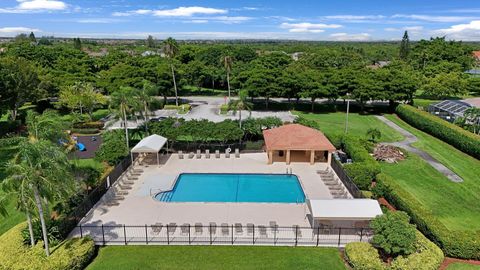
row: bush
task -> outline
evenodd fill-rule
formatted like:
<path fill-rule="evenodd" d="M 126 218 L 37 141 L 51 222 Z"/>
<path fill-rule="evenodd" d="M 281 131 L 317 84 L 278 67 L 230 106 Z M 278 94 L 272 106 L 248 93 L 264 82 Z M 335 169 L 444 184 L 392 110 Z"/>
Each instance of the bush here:
<path fill-rule="evenodd" d="M 248 118 L 242 121 L 242 129 L 244 132 L 244 137 L 249 140 L 256 139 L 263 139 L 263 130 L 278 127 L 283 125 L 281 119 L 277 117 L 267 117 L 263 118 Z"/>
<path fill-rule="evenodd" d="M 366 190 L 370 189 L 372 181 L 374 180 L 376 176 L 380 171 L 379 165 L 375 162 L 357 162 L 353 163 L 344 165 L 344 168 L 347 174 L 360 189 Z"/>
<path fill-rule="evenodd" d="M 450 257 L 480 260 L 480 231 L 473 232 L 471 231 L 451 231 L 432 214 L 432 212 L 423 207 L 421 203 L 410 193 L 397 184 L 394 179 L 383 173 L 376 176 L 377 184 L 375 191 L 376 195 L 381 194 L 393 205 L 398 209 L 407 212 L 419 230 L 441 248 L 445 254 Z"/>
<path fill-rule="evenodd" d="M 380 216 L 378 216 L 370 222 L 370 227 L 374 230 L 374 235 L 372 241 L 373 245 L 383 250 L 387 254 L 395 256 L 400 255 L 409 255 L 415 251 L 416 231 L 415 225 L 410 224 L 410 217 L 404 212 L 398 211 L 396 212 L 388 212 Z"/>
<path fill-rule="evenodd" d="M 299 124 L 316 129 L 319 129 L 319 126 L 317 122 L 313 120 L 308 119 L 300 115 L 296 117 L 294 122 L 298 124 Z"/>
<path fill-rule="evenodd" d="M 149 109 L 150 111 L 154 111 L 162 109 L 164 106 L 164 102 L 161 100 L 157 99 L 153 99 L 150 103 L 149 105 Z"/>
<path fill-rule="evenodd" d="M 224 114 L 223 115 L 227 114 L 229 110 L 228 108 L 229 108 L 228 104 L 224 104 L 220 106 L 220 114 Z"/>
<path fill-rule="evenodd" d="M 175 105 L 166 105 L 162 108 L 164 109 L 167 110 L 177 110 L 179 114 L 185 114 L 190 111 L 191 107 L 191 105 L 189 104 L 181 104 L 177 106 Z"/>
<path fill-rule="evenodd" d="M 107 109 L 101 109 L 94 111 L 92 114 L 92 121 L 98 121 L 102 119 L 107 117 L 110 113 L 111 112 Z"/>
<path fill-rule="evenodd" d="M 49 242 L 51 246 L 57 245 L 62 238 L 62 235 L 59 228 L 60 224 L 56 221 L 51 219 L 46 219 L 47 235 Z M 43 236 L 42 231 L 41 224 L 39 220 L 33 220 L 32 223 L 33 235 L 36 242 L 43 240 Z M 30 242 L 30 236 L 28 228 L 24 228 L 21 233 L 23 239 L 23 243 L 27 246 Z"/>
<path fill-rule="evenodd" d="M 48 270 L 61 270 L 65 269 L 74 270 L 79 270 L 84 269 L 94 256 L 95 252 L 95 246 L 93 240 L 88 238 L 78 239 L 69 239 L 52 248 L 50 257 L 46 257 L 43 248 L 43 242 L 39 241 L 34 247 L 28 247 L 24 245 L 21 231 L 26 227 L 26 223 L 21 223 L 0 236 L 0 269 L 19 270 L 37 269 Z"/>
<path fill-rule="evenodd" d="M 95 121 L 91 122 L 86 122 L 74 123 L 73 126 L 74 128 L 81 129 L 103 129 L 104 125 L 104 123 L 99 121 Z"/>
<path fill-rule="evenodd" d="M 100 132 L 99 129 L 93 128 L 75 128 L 71 130 L 72 133 L 83 134 L 98 134 Z"/>
<path fill-rule="evenodd" d="M 444 259 L 444 255 L 441 249 L 432 242 L 427 239 L 423 234 L 416 230 L 416 239 L 415 246 L 416 252 L 408 256 L 400 256 L 394 259 L 392 263 L 390 268 L 393 270 L 408 270 L 412 269 L 421 270 L 435 270 L 439 268 Z"/>
<path fill-rule="evenodd" d="M 19 128 L 21 124 L 20 121 L 16 120 L 18 121 L 0 121 L 0 137 L 12 132 L 14 132 Z"/>
<path fill-rule="evenodd" d="M 378 252 L 371 244 L 363 242 L 354 242 L 348 243 L 345 247 L 345 253 L 346 259 L 351 267 L 356 270 L 381 270 L 385 269 L 384 265 L 379 256 Z"/>
<path fill-rule="evenodd" d="M 450 144 L 460 150 L 480 160 L 480 136 L 474 134 L 429 113 L 420 110 L 408 105 L 399 105 L 396 110 L 396 113 L 404 120 L 411 125 L 440 139 Z"/>
<path fill-rule="evenodd" d="M 126 144 L 125 137 L 122 130 L 112 130 L 114 131 L 109 131 L 102 134 L 103 141 L 99 148 L 94 155 L 96 155 L 95 159 L 102 162 L 106 162 L 110 164 L 110 165 L 114 165 L 120 162 L 123 158 L 127 156 L 129 152 L 129 149 L 127 149 Z"/>

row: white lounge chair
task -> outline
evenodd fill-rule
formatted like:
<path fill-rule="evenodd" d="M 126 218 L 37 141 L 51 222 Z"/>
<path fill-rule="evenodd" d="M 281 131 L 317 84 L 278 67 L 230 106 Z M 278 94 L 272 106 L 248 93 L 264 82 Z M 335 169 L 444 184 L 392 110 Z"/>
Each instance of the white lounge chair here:
<path fill-rule="evenodd" d="M 186 223 L 185 222 L 182 226 L 181 224 L 181 235 L 188 235 L 189 233 L 190 228 L 190 224 Z"/>
<path fill-rule="evenodd" d="M 225 151 L 225 158 L 230 158 L 230 154 L 229 149 L 228 147 Z"/>
<path fill-rule="evenodd" d="M 218 225 L 214 222 L 210 222 L 209 227 L 209 232 L 212 234 L 216 234 L 217 226 Z"/>
<path fill-rule="evenodd" d="M 263 237 L 267 237 L 267 228 L 265 226 L 261 225 L 259 225 L 258 228 L 259 228 L 260 236 Z"/>
<path fill-rule="evenodd" d="M 203 227 L 202 223 L 195 223 L 195 234 L 198 235 L 202 235 L 203 233 Z"/>
<path fill-rule="evenodd" d="M 240 153 L 238 148 L 236 148 L 235 151 L 235 158 L 240 158 Z"/>
<path fill-rule="evenodd" d="M 253 235 L 254 231 L 254 224 L 250 223 L 247 223 L 247 235 Z"/>
<path fill-rule="evenodd" d="M 210 153 L 209 149 L 206 149 L 205 152 L 205 157 L 206 159 L 210 159 Z"/>
<path fill-rule="evenodd" d="M 196 158 L 199 159 L 201 158 L 201 150 L 197 150 L 196 153 Z"/>
<path fill-rule="evenodd" d="M 243 230 L 242 225 L 241 223 L 235 223 L 235 232 L 238 236 L 239 235 L 243 234 Z"/>
<path fill-rule="evenodd" d="M 192 152 L 190 152 L 188 156 L 189 159 L 192 159 L 194 157 L 194 153 Z"/>
<path fill-rule="evenodd" d="M 215 156 L 217 159 L 220 158 L 220 154 L 219 150 L 215 150 Z"/>
<path fill-rule="evenodd" d="M 162 223 L 156 223 L 156 224 L 151 226 L 152 230 L 152 234 L 157 235 L 160 233 L 163 227 Z"/>
<path fill-rule="evenodd" d="M 229 227 L 227 223 L 222 223 L 221 226 L 221 231 L 223 236 L 228 236 L 229 234 Z"/>
<path fill-rule="evenodd" d="M 178 155 L 179 159 L 184 159 L 184 155 L 183 151 L 178 151 Z"/>

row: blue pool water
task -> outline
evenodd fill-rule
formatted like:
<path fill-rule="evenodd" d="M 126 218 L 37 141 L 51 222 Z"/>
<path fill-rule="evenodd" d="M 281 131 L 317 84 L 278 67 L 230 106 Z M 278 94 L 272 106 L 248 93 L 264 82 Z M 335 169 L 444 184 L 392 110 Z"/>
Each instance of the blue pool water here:
<path fill-rule="evenodd" d="M 166 202 L 245 202 L 268 203 L 301 203 L 305 202 L 305 195 L 296 175 L 276 174 L 200 174 L 186 173 L 180 174 L 173 189 L 167 192 L 163 192 L 156 195 L 155 199 Z"/>

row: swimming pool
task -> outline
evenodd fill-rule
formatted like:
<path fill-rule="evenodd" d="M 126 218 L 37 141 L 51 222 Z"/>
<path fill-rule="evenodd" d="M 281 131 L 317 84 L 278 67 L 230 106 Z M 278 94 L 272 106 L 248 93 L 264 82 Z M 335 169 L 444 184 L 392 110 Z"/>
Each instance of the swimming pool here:
<path fill-rule="evenodd" d="M 164 202 L 228 202 L 233 203 L 240 202 L 273 203 L 305 203 L 305 195 L 298 179 L 296 175 L 278 174 L 212 174 L 190 173 L 179 174 L 174 187 L 171 191 L 158 193 L 155 197 L 156 200 Z"/>

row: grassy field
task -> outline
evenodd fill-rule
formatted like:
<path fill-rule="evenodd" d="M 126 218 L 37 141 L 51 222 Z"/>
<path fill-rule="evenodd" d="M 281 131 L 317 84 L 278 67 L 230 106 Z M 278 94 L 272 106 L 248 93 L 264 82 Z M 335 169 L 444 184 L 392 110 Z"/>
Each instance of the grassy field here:
<path fill-rule="evenodd" d="M 382 135 L 379 141 L 389 142 L 398 141 L 403 139 L 404 137 L 372 115 L 363 115 L 356 113 L 349 113 L 348 133 L 367 138 L 366 137 L 366 133 L 369 128 L 375 128 L 379 129 Z M 296 111 L 294 114 L 302 116 L 308 119 L 316 121 L 319 125 L 320 130 L 326 134 L 339 133 L 343 133 L 345 128 L 346 113 L 342 112 L 317 114 L 300 112 Z"/>
<path fill-rule="evenodd" d="M 336 248 L 280 247 L 210 246 L 112 246 L 101 248 L 97 257 L 86 270 L 107 269 L 140 269 L 144 270 L 151 269 L 252 269 L 346 269 L 339 252 Z"/>
<path fill-rule="evenodd" d="M 480 230 L 480 220 L 477 215 L 480 211 L 480 177 L 480 161 L 429 135 L 412 127 L 395 116 L 391 115 L 385 116 L 418 137 L 420 140 L 413 145 L 427 152 L 464 179 L 463 183 L 454 183 L 434 169 L 425 162 L 415 155 L 410 155 L 407 160 L 396 164 L 382 164 L 382 169 L 387 173 L 394 177 L 405 189 L 416 197 L 423 205 L 429 209 L 449 228 L 453 230 Z"/>
<path fill-rule="evenodd" d="M 480 270 L 480 265 L 474 265 L 462 263 L 451 263 L 447 268 L 447 270 Z"/>

